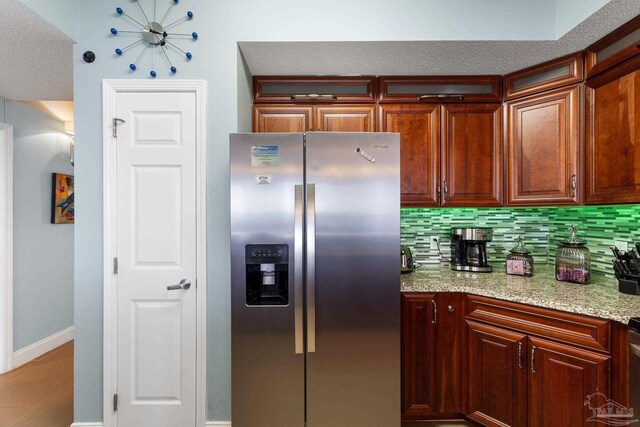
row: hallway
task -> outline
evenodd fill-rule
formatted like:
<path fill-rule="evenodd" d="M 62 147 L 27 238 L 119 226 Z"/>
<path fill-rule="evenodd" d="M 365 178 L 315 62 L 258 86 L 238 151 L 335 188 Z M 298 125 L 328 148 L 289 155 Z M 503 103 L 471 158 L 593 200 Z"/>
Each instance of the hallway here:
<path fill-rule="evenodd" d="M 0 376 L 0 426 L 7 427 L 68 427 L 73 421 L 73 355 L 74 343 L 71 341 L 6 374 Z"/>

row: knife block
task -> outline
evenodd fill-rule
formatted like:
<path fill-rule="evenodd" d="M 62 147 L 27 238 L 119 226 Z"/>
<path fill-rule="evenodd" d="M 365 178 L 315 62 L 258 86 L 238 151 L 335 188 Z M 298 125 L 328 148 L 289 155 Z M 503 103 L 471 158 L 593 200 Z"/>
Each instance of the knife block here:
<path fill-rule="evenodd" d="M 618 279 L 619 288 L 619 292 L 632 295 L 640 295 L 640 281 L 638 280 L 622 279 Z"/>

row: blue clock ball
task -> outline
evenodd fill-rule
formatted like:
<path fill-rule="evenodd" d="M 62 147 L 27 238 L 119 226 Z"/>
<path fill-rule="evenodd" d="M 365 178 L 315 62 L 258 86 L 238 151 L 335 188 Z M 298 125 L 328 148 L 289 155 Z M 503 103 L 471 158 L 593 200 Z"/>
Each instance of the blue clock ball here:
<path fill-rule="evenodd" d="M 132 63 L 132 64 L 129 65 L 129 68 L 133 71 L 135 71 L 137 67 L 136 66 L 136 65 Z"/>
<path fill-rule="evenodd" d="M 197 39 L 198 37 L 198 36 L 197 32 L 193 32 L 192 35 L 193 39 Z"/>
<path fill-rule="evenodd" d="M 171 72 L 175 74 L 177 72 L 177 68 L 174 66 L 171 67 Z"/>
<path fill-rule="evenodd" d="M 179 0 L 173 0 L 175 4 L 178 4 L 179 2 Z"/>
<path fill-rule="evenodd" d="M 121 15 L 123 14 L 123 9 L 119 7 L 117 7 L 116 10 L 117 13 Z"/>
<path fill-rule="evenodd" d="M 186 52 L 186 58 L 188 59 L 192 59 L 192 53 L 190 52 Z"/>
<path fill-rule="evenodd" d="M 151 72 L 150 70 L 150 75 L 153 79 L 154 78 L 158 75 L 157 74 L 156 72 L 152 70 Z"/>
<path fill-rule="evenodd" d="M 119 48 L 117 48 L 116 47 L 115 52 L 117 55 L 122 55 L 123 51 Z"/>
<path fill-rule="evenodd" d="M 117 32 L 116 28 L 111 28 L 110 30 L 111 34 L 116 35 L 117 33 Z"/>
<path fill-rule="evenodd" d="M 188 11 L 187 13 L 187 17 L 190 19 L 192 19 L 194 15 L 192 11 Z"/>

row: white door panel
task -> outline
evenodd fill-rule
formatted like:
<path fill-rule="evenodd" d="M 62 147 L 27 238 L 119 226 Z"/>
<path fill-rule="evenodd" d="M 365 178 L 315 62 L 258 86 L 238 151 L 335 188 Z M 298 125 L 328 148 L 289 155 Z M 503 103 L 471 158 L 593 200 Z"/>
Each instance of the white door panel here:
<path fill-rule="evenodd" d="M 117 237 L 118 275 L 118 422 L 119 426 L 154 427 L 195 426 L 196 384 L 196 128 L 195 97 L 194 93 L 131 93 L 117 94 L 117 116 L 126 121 L 119 126 L 117 142 Z M 192 281 L 191 289 L 168 291 L 167 286 L 178 284 L 183 278 Z"/>

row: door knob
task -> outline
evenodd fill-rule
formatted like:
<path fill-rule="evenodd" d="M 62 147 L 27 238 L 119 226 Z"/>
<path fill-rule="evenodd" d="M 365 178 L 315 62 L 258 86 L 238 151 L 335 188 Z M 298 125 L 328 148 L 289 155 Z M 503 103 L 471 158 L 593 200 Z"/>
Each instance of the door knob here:
<path fill-rule="evenodd" d="M 191 282 L 187 279 L 182 279 L 179 284 L 175 285 L 167 286 L 167 290 L 188 290 L 191 286 Z"/>

